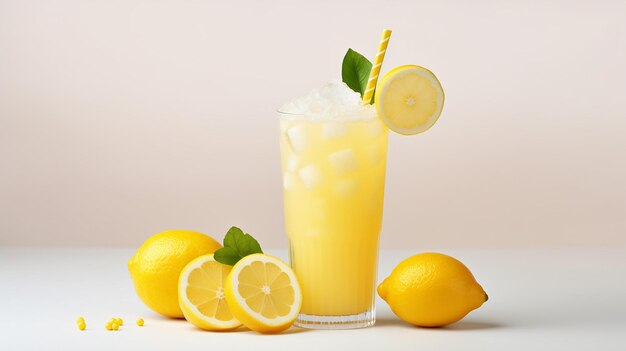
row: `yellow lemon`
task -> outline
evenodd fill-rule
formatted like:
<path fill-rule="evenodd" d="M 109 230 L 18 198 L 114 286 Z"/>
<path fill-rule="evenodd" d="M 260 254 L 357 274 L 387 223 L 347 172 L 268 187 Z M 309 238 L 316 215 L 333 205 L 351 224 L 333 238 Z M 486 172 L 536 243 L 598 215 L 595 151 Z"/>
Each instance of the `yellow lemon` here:
<path fill-rule="evenodd" d="M 179 303 L 185 317 L 192 324 L 202 329 L 216 331 L 234 329 L 242 324 L 231 314 L 225 298 L 223 283 L 233 267 L 216 262 L 212 253 L 198 257 L 185 266 L 180 275 L 178 289 Z"/>
<path fill-rule="evenodd" d="M 144 242 L 128 263 L 128 268 L 136 291 L 139 297 L 149 308 L 162 315 L 174 318 L 183 318 L 183 314 L 178 301 L 178 282 L 180 274 L 185 265 L 198 256 L 211 253 L 220 248 L 220 244 L 210 237 L 194 231 L 186 230 L 170 230 L 156 234 Z"/>
<path fill-rule="evenodd" d="M 442 111 L 445 97 L 440 83 L 433 73 L 427 69 L 416 65 L 406 65 L 395 68 L 386 74 L 377 86 L 375 103 L 379 117 L 392 130 L 400 134 L 409 135 L 417 134 L 426 131 L 435 124 Z"/>
<path fill-rule="evenodd" d="M 293 271 L 282 261 L 275 257 L 264 254 L 253 254 L 245 257 L 235 264 L 225 283 L 225 291 L 228 305 L 234 316 L 247 327 L 260 333 L 276 333 L 286 329 L 292 325 L 300 310 L 302 302 L 302 296 L 299 284 Z"/>
<path fill-rule="evenodd" d="M 422 253 L 406 259 L 396 266 L 392 272 L 378 287 L 378 293 L 389 305 L 394 313 L 403 320 L 414 325 L 425 327 L 437 327 L 453 323 L 460 320 L 471 311 L 479 307 L 489 298 L 466 266 L 455 258 L 439 253 Z"/>

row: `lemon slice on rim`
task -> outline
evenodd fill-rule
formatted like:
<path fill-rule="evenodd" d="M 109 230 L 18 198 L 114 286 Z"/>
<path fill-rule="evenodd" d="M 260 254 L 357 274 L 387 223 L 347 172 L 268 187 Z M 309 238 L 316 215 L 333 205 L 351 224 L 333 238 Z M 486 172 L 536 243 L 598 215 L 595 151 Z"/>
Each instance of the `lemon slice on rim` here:
<path fill-rule="evenodd" d="M 231 312 L 226 302 L 223 283 L 233 267 L 216 262 L 212 254 L 198 257 L 187 264 L 183 269 L 180 276 L 178 287 L 179 303 L 185 318 L 194 325 L 202 329 L 216 331 L 233 329 L 241 325 Z"/>
<path fill-rule="evenodd" d="M 375 103 L 379 116 L 390 129 L 398 133 L 406 135 L 414 135 L 425 131 L 434 125 L 441 114 L 444 102 L 444 93 L 440 83 L 433 73 L 427 69 L 416 65 L 405 65 L 393 69 L 384 76 L 377 88 Z"/>
<path fill-rule="evenodd" d="M 233 314 L 247 327 L 260 333 L 275 333 L 287 329 L 292 325 L 300 310 L 302 302 L 302 296 L 299 284 L 293 271 L 282 261 L 275 257 L 264 254 L 252 254 L 243 258 L 234 266 L 225 283 L 225 291 L 228 304 Z"/>

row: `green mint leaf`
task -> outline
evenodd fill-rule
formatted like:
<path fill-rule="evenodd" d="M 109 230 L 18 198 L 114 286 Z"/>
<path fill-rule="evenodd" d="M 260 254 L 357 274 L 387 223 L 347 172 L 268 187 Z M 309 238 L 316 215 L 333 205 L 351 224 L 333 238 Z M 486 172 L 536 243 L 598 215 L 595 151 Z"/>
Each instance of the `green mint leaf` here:
<path fill-rule="evenodd" d="M 223 264 L 232 265 L 236 264 L 239 260 L 248 255 L 256 253 L 263 253 L 263 252 L 257 240 L 253 238 L 250 234 L 245 233 L 240 229 L 236 227 L 231 227 L 225 236 L 223 241 L 224 247 L 216 251 L 214 255 L 215 260 Z"/>
<path fill-rule="evenodd" d="M 351 49 L 348 50 L 344 57 L 342 64 L 342 80 L 354 91 L 360 93 L 361 97 L 363 97 L 367 84 L 372 65 L 370 61 L 362 55 Z"/>
<path fill-rule="evenodd" d="M 246 235 L 245 234 L 240 228 L 232 226 L 228 231 L 225 236 L 223 240 L 223 243 L 224 247 L 231 247 L 236 248 L 237 246 L 237 241 L 244 237 Z"/>
<path fill-rule="evenodd" d="M 224 247 L 217 250 L 214 254 L 214 258 L 216 261 L 226 265 L 233 265 L 237 263 L 241 258 L 238 254 L 236 250 L 230 247 Z"/>

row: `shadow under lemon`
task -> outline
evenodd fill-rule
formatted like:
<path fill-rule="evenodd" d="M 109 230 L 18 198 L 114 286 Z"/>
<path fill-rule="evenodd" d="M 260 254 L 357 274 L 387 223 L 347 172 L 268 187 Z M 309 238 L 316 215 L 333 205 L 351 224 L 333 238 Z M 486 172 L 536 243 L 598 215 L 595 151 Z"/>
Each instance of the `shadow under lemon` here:
<path fill-rule="evenodd" d="M 483 330 L 503 328 L 507 327 L 507 325 L 492 322 L 470 321 L 463 321 L 440 327 L 421 327 L 413 325 L 396 318 L 383 318 L 381 319 L 377 319 L 375 326 L 384 328 L 387 327 L 398 327 L 408 329 L 420 330 L 421 329 L 425 330 L 444 331 L 462 331 Z"/>

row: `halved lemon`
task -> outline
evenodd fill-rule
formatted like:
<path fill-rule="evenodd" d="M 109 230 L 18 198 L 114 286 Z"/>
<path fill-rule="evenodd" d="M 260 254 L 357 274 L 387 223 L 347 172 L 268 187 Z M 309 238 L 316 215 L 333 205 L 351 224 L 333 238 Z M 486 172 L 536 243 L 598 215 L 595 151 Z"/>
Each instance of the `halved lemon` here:
<path fill-rule="evenodd" d="M 391 130 L 404 135 L 414 135 L 425 131 L 434 125 L 441 113 L 444 103 L 444 93 L 440 83 L 433 73 L 427 69 L 416 65 L 398 66 L 386 74 L 378 85 L 376 92 L 376 97 L 375 101 L 378 114 L 383 121 Z"/>
<path fill-rule="evenodd" d="M 226 298 L 233 315 L 247 327 L 260 333 L 276 333 L 286 329 L 292 325 L 300 310 L 302 302 L 302 296 L 299 284 L 293 271 L 280 259 L 264 254 L 252 254 L 241 259 L 233 268 L 226 280 L 225 285 Z"/>
<path fill-rule="evenodd" d="M 183 269 L 179 278 L 178 291 L 180 306 L 186 319 L 194 325 L 202 329 L 215 331 L 233 329 L 241 325 L 231 312 L 226 302 L 223 283 L 233 267 L 216 262 L 212 254 L 198 257 L 187 264 Z"/>

